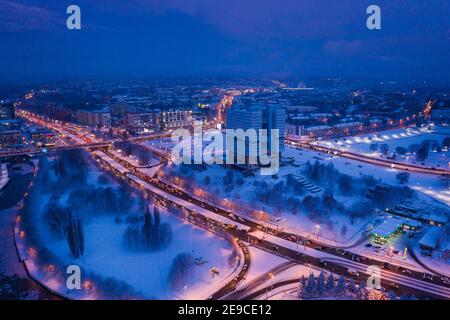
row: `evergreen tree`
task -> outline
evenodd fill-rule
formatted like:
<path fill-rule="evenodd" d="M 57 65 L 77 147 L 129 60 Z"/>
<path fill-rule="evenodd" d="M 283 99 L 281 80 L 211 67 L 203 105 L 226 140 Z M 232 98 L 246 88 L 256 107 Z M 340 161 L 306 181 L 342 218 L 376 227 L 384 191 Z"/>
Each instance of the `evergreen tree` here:
<path fill-rule="evenodd" d="M 329 294 L 333 294 L 335 286 L 333 274 L 330 273 L 330 274 L 327 279 L 326 286 L 326 290 L 327 290 Z"/>
<path fill-rule="evenodd" d="M 422 144 L 418 150 L 417 149 L 416 156 L 416 160 L 421 161 L 425 161 L 428 156 L 428 146 L 426 144 Z"/>
<path fill-rule="evenodd" d="M 306 296 L 309 298 L 314 297 L 316 293 L 316 280 L 313 273 L 311 273 L 308 279 L 306 289 Z"/>
<path fill-rule="evenodd" d="M 151 243 L 152 231 L 152 219 L 150 211 L 149 206 L 147 206 L 145 215 L 144 216 L 144 225 L 142 229 L 144 237 L 144 240 L 148 247 Z"/>
<path fill-rule="evenodd" d="M 367 294 L 366 285 L 365 281 L 362 280 L 359 285 L 358 296 L 359 299 L 361 300 L 365 300 L 367 298 Z"/>
<path fill-rule="evenodd" d="M 321 296 L 325 293 L 326 289 L 325 282 L 325 276 L 323 272 L 321 272 L 317 280 L 317 291 L 319 295 L 320 296 Z"/>
<path fill-rule="evenodd" d="M 80 218 L 73 217 L 69 211 L 68 218 L 69 216 L 67 235 L 67 239 L 70 250 L 74 258 L 79 258 L 83 254 L 84 250 L 84 237 L 82 225 Z"/>
<path fill-rule="evenodd" d="M 335 291 L 337 295 L 341 296 L 345 295 L 346 286 L 345 282 L 345 278 L 341 275 L 338 281 Z"/>
<path fill-rule="evenodd" d="M 305 296 L 306 288 L 307 284 L 307 280 L 305 276 L 303 274 L 299 282 L 299 290 L 298 294 L 299 298 L 304 298 Z"/>
<path fill-rule="evenodd" d="M 160 219 L 161 221 L 159 209 L 157 206 L 154 206 L 154 209 L 153 213 L 156 226 L 157 225 L 161 224 L 160 223 Z"/>
<path fill-rule="evenodd" d="M 347 287 L 347 289 L 349 292 L 353 294 L 357 294 L 358 290 L 356 286 L 355 282 L 353 278 L 351 278 Z"/>

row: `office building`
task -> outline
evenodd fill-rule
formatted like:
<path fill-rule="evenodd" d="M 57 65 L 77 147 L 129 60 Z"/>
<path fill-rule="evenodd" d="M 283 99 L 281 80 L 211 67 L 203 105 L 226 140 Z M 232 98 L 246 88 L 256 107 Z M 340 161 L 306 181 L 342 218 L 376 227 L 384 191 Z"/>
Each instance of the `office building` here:
<path fill-rule="evenodd" d="M 126 127 L 128 131 L 132 134 L 140 134 L 154 132 L 160 129 L 160 110 L 155 111 L 138 113 L 126 113 Z"/>
<path fill-rule="evenodd" d="M 92 127 L 98 127 L 109 128 L 111 125 L 111 114 L 109 111 L 105 110 L 98 110 L 92 111 L 82 110 L 78 110 L 77 113 L 77 120 L 80 124 Z"/>
<path fill-rule="evenodd" d="M 190 127 L 192 124 L 192 111 L 184 110 L 169 110 L 167 111 L 162 111 L 160 114 L 160 128 L 164 131 Z"/>
<path fill-rule="evenodd" d="M 11 102 L 2 101 L 0 104 L 0 120 L 15 119 L 15 108 L 13 103 Z"/>

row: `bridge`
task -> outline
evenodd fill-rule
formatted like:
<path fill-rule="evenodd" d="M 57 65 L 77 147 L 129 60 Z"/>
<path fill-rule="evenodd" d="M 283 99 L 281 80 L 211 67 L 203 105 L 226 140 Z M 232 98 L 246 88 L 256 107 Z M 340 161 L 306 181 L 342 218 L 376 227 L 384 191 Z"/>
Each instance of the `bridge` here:
<path fill-rule="evenodd" d="M 28 155 L 29 156 L 35 156 L 41 154 L 45 154 L 51 152 L 56 152 L 74 149 L 87 148 L 94 148 L 111 147 L 114 143 L 129 142 L 139 143 L 145 141 L 158 139 L 170 137 L 170 134 L 166 133 L 162 133 L 160 134 L 155 134 L 135 137 L 131 137 L 126 139 L 115 139 L 107 140 L 99 142 L 83 143 L 71 144 L 73 145 L 54 146 L 46 148 L 34 148 L 30 149 L 16 150 L 0 151 L 0 158 L 4 158 L 20 156 Z M 158 154 L 156 155 L 166 157 L 166 154 Z"/>

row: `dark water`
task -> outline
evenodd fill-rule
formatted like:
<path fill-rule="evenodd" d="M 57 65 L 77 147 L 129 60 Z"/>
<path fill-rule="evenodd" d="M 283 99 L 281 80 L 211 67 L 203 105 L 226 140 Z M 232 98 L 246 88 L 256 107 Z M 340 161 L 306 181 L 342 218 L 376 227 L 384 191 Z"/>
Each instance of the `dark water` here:
<path fill-rule="evenodd" d="M 16 172 L 10 168 L 8 168 L 10 176 L 10 180 L 6 186 L 0 192 L 0 211 L 11 207 L 17 204 L 23 197 L 33 177 L 33 173 L 22 174 L 20 171 Z"/>

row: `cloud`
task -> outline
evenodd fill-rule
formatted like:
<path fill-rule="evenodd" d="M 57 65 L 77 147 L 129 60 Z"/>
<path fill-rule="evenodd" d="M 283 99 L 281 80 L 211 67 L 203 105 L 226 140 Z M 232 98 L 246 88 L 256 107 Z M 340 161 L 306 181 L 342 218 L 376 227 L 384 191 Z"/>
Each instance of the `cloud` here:
<path fill-rule="evenodd" d="M 332 55 L 349 56 L 353 56 L 357 54 L 359 54 L 364 51 L 363 50 L 364 46 L 362 42 L 358 40 L 354 41 L 336 40 L 334 40 L 326 42 L 323 48 L 325 53 Z"/>
<path fill-rule="evenodd" d="M 223 0 L 217 1 L 205 0 L 130 0 L 126 2 L 119 0 L 109 0 L 95 4 L 108 12 L 119 11 L 125 14 L 148 13 L 159 15 L 163 15 L 171 11 L 176 11 L 197 18 L 223 32 L 233 37 L 250 38 L 254 37 L 275 38 L 298 38 L 329 37 L 341 35 L 349 25 L 360 23 L 360 19 L 364 20 L 365 8 L 360 5 L 355 5 L 353 0 L 342 0 L 338 2 L 333 0 L 287 0 L 283 1 L 267 0 Z"/>
<path fill-rule="evenodd" d="M 50 10 L 43 8 L 30 5 L 21 4 L 16 2 L 0 0 L 0 31 L 7 32 L 18 32 L 28 30 L 37 31 L 50 30 L 57 26 L 61 26 L 65 25 L 65 18 Z"/>

